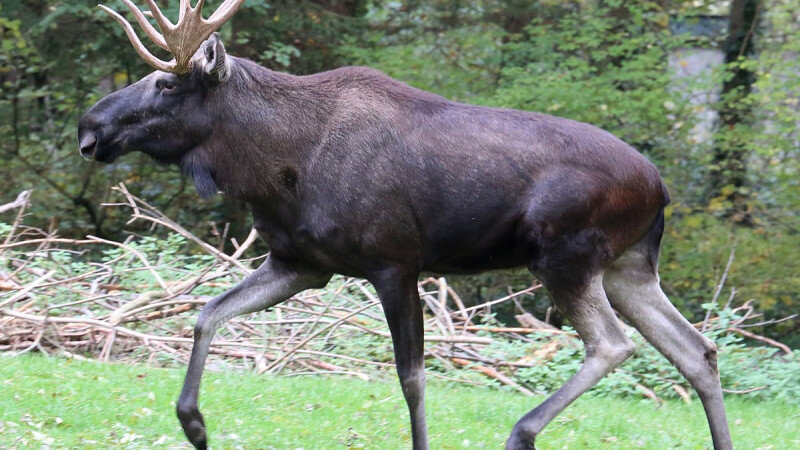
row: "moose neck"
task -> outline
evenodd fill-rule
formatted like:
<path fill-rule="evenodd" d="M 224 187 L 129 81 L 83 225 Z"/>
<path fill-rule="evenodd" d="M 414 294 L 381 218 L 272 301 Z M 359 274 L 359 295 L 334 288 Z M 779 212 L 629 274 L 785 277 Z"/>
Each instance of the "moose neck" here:
<path fill-rule="evenodd" d="M 271 71 L 246 60 L 236 58 L 234 62 L 234 74 L 209 102 L 220 113 L 211 138 L 199 151 L 203 154 L 195 158 L 208 167 L 214 182 L 226 195 L 246 201 L 274 198 L 281 194 L 288 173 L 296 175 L 300 171 L 309 154 L 325 137 L 325 125 L 330 115 L 333 102 L 327 86 L 312 77 L 299 77 Z"/>

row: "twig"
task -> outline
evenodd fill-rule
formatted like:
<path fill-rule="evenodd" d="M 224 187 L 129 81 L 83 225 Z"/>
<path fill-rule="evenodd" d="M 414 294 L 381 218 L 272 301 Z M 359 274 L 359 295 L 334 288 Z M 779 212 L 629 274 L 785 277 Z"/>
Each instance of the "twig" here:
<path fill-rule="evenodd" d="M 460 358 L 454 358 L 456 357 L 450 359 L 459 365 L 466 366 L 483 374 L 489 377 L 497 380 L 502 384 L 513 387 L 513 388 L 522 393 L 529 396 L 535 396 L 535 393 L 520 385 L 515 381 L 499 372 L 495 369 L 490 367 L 475 364 L 470 361 Z"/>
<path fill-rule="evenodd" d="M 464 311 L 467 312 L 475 311 L 486 308 L 499 303 L 505 302 L 513 298 L 523 295 L 528 294 L 542 287 L 542 285 L 538 284 L 540 285 L 535 285 L 523 290 L 501 298 L 495 300 L 471 307 L 465 309 Z"/>
<path fill-rule="evenodd" d="M 362 311 L 377 305 L 377 303 L 370 303 L 356 310 L 336 321 L 316 331 L 304 339 L 290 350 L 284 353 L 266 368 L 266 372 L 275 367 L 278 363 L 296 351 L 317 335 L 352 316 L 356 315 Z"/>
<path fill-rule="evenodd" d="M 170 229 L 192 241 L 208 252 L 222 261 L 227 262 L 238 267 L 248 274 L 253 271 L 235 259 L 218 250 L 213 246 L 200 239 L 153 207 L 139 198 L 131 194 L 123 183 L 119 183 L 117 187 L 113 188 L 119 191 L 125 195 L 129 203 L 137 206 L 134 210 L 131 221 L 138 219 L 143 219 Z M 148 212 L 152 213 L 155 217 L 144 214 L 141 211 L 142 207 L 146 207 Z"/>
<path fill-rule="evenodd" d="M 663 403 L 663 401 L 655 392 L 650 389 L 639 383 L 635 383 L 635 387 L 640 391 L 641 391 L 644 396 L 651 399 L 659 405 Z"/>
<path fill-rule="evenodd" d="M 0 206 L 0 214 L 10 210 L 22 207 L 26 205 L 30 196 L 31 190 L 26 190 L 21 192 L 20 192 L 15 200 L 9 203 Z"/>
<path fill-rule="evenodd" d="M 748 389 L 742 390 L 737 390 L 727 389 L 723 388 L 722 390 L 724 393 L 737 394 L 746 394 L 754 392 L 765 389 L 768 387 L 766 386 L 760 386 L 752 388 Z"/>
<path fill-rule="evenodd" d="M 151 274 L 161 287 L 162 289 L 171 295 L 172 291 L 155 269 L 150 264 L 146 257 L 138 250 L 130 246 L 125 244 L 104 239 L 91 235 L 87 235 L 88 239 L 123 248 L 136 256 Z"/>
<path fill-rule="evenodd" d="M 672 385 L 673 389 L 682 399 L 686 404 L 690 404 L 691 402 L 691 397 L 688 391 L 681 385 L 677 383 Z"/>
<path fill-rule="evenodd" d="M 710 303 L 716 304 L 720 294 L 728 276 L 729 271 L 732 264 L 734 260 L 737 243 L 738 241 L 734 240 L 731 249 L 728 260 L 725 267 L 724 271 L 716 288 L 715 292 Z M 712 310 L 713 309 L 709 308 L 706 313 L 701 330 L 702 331 L 706 331 L 707 329 L 708 322 L 711 316 Z"/>
<path fill-rule="evenodd" d="M 772 339 L 762 336 L 753 333 L 748 331 L 733 327 L 728 327 L 727 330 L 741 335 L 749 338 L 757 340 L 778 348 L 782 350 L 785 355 L 792 355 L 792 350 L 788 346 Z"/>
<path fill-rule="evenodd" d="M 537 333 L 556 334 L 572 336 L 576 336 L 576 333 L 553 328 L 537 328 L 515 327 L 495 327 L 473 326 L 465 326 L 461 328 L 467 331 L 484 331 L 494 333 L 518 333 L 522 334 Z"/>
<path fill-rule="evenodd" d="M 18 228 L 24 216 L 25 211 L 27 206 L 31 191 L 24 191 L 19 194 L 16 200 L 13 203 L 17 205 L 13 207 L 19 209 L 16 216 L 11 228 L 4 242 L 4 244 L 10 243 L 15 232 Z"/>
<path fill-rule="evenodd" d="M 0 308 L 13 303 L 18 300 L 24 297 L 34 289 L 52 276 L 56 272 L 55 270 L 51 270 L 32 282 L 28 284 L 22 289 L 4 301 L 0 302 Z"/>

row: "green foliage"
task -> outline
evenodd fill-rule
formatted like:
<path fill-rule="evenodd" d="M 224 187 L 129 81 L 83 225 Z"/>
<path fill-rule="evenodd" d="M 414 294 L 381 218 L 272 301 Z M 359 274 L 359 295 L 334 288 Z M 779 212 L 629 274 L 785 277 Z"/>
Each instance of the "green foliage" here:
<path fill-rule="evenodd" d="M 640 149 L 657 155 L 674 142 L 682 139 L 687 126 L 675 126 L 675 118 L 670 116 L 670 110 L 683 108 L 686 102 L 679 91 L 670 90 L 670 72 L 667 66 L 669 51 L 685 45 L 685 37 L 671 35 L 667 29 L 668 17 L 656 4 L 631 2 L 625 8 L 601 6 L 564 15 L 556 22 L 534 19 L 526 29 L 527 34 L 507 45 L 508 61 L 502 75 L 502 81 L 492 102 L 503 106 L 544 112 L 594 124 L 609 131 Z"/>
<path fill-rule="evenodd" d="M 766 312 L 768 319 L 784 317 L 797 312 L 797 294 L 800 290 L 800 277 L 796 264 L 780 262 L 796 261 L 797 250 L 800 246 L 800 234 L 788 231 L 778 224 L 773 226 L 737 227 L 704 211 L 698 212 L 681 205 L 674 205 L 667 208 L 667 225 L 662 252 L 660 270 L 663 286 L 673 302 L 697 321 L 705 314 L 700 305 L 710 300 L 722 277 L 733 247 L 735 252 L 719 302 L 723 305 L 732 294 L 731 290 L 735 288 L 735 299 L 740 302 L 753 299 L 756 310 Z M 788 339 L 793 324 L 790 322 L 774 326 L 770 332 Z"/>
<path fill-rule="evenodd" d="M 44 228 L 57 227 L 67 236 L 80 236 L 90 233 L 102 236 L 113 236 L 119 233 L 124 218 L 98 206 L 109 199 L 108 187 L 122 181 L 180 222 L 191 226 L 197 217 L 233 224 L 230 235 L 242 239 L 249 230 L 246 210 L 240 203 L 218 197 L 209 202 L 198 202 L 192 185 L 174 168 L 153 165 L 149 158 L 138 154 L 125 156 L 120 162 L 108 167 L 82 161 L 77 151 L 76 123 L 80 115 L 103 96 L 136 81 L 151 71 L 130 46 L 121 28 L 97 7 L 97 1 L 82 0 L 71 2 L 9 0 L 0 5 L 0 137 L 0 168 L 5 176 L 0 179 L 0 192 L 13 192 L 34 188 L 31 224 Z M 359 32 L 358 16 L 363 8 L 363 1 L 346 2 L 349 9 L 332 12 L 313 2 L 248 0 L 238 14 L 221 31 L 230 52 L 283 71 L 290 66 L 296 72 L 316 72 L 342 65 L 340 57 L 331 49 L 346 36 Z M 177 17 L 179 1 L 160 2 L 167 17 Z M 193 227 L 199 235 L 208 236 L 207 219 Z M 204 7 L 207 13 L 221 4 L 223 0 L 212 0 Z M 127 9 L 121 1 L 107 4 L 122 13 Z M 160 49 L 152 49 L 156 55 L 166 56 Z"/>
<path fill-rule="evenodd" d="M 512 14 L 494 2 L 472 3 L 441 0 L 396 8 L 389 3 L 372 9 L 367 17 L 374 29 L 368 42 L 355 41 L 344 49 L 360 63 L 372 65 L 414 85 L 460 100 L 544 112 L 591 123 L 607 130 L 641 150 L 660 167 L 673 200 L 661 259 L 662 279 L 672 300 L 695 321 L 702 318 L 701 304 L 711 299 L 735 237 L 739 243 L 732 276 L 727 285 L 738 289 L 738 298 L 754 300 L 770 319 L 795 313 L 798 305 L 798 275 L 795 269 L 793 251 L 800 247 L 800 216 L 800 182 L 797 152 L 799 112 L 797 105 L 800 68 L 794 54 L 798 53 L 796 5 L 787 0 L 764 7 L 763 28 L 755 37 L 759 53 L 756 59 L 733 61 L 730 67 L 743 66 L 757 73 L 752 94 L 717 100 L 711 93 L 718 92 L 731 71 L 726 67 L 678 77 L 677 73 L 686 63 L 683 51 L 694 48 L 715 49 L 721 43 L 714 38 L 672 33 L 667 25 L 719 10 L 711 3 L 602 2 L 569 6 L 560 2 L 539 2 L 516 6 Z M 725 186 L 719 196 L 708 197 L 715 173 L 714 147 L 726 146 L 747 151 L 746 184 L 741 187 Z M 455 282 L 468 301 L 477 302 L 497 295 L 509 286 L 518 289 L 530 284 L 530 274 L 521 272 L 472 276 Z M 696 127 L 703 114 L 720 109 L 720 100 L 751 113 L 754 119 L 731 130 L 717 127 L 702 133 Z M 796 320 L 768 331 L 790 342 L 797 330 Z M 543 296 L 525 300 L 525 307 L 540 314 L 549 306 Z M 514 27 L 511 18 L 519 18 L 528 25 Z M 728 213 L 736 207 L 745 209 L 736 215 Z M 501 311 L 500 316 L 509 321 L 511 314 Z"/>
<path fill-rule="evenodd" d="M 166 238 L 136 237 L 127 241 L 124 248 L 105 244 L 89 253 L 53 249 L 40 252 L 35 262 L 36 271 L 17 271 L 16 278 L 23 285 L 40 277 L 43 272 L 54 271 L 56 279 L 79 277 L 93 271 L 122 274 L 108 280 L 115 290 L 137 292 L 162 291 L 158 278 L 171 285 L 204 272 L 214 263 L 214 256 L 204 253 L 191 253 L 195 246 L 180 235 L 170 233 Z M 740 335 L 726 331 L 732 322 L 741 318 L 743 313 L 706 302 L 698 314 L 711 310 L 713 319 L 706 335 L 718 344 L 720 372 L 724 388 L 736 390 L 764 387 L 747 395 L 751 398 L 800 401 L 800 352 L 778 357 L 775 348 L 746 346 Z M 533 334 L 529 342 L 486 333 L 493 341 L 481 355 L 492 360 L 524 362 L 533 365 L 509 371 L 508 375 L 535 392 L 551 394 L 580 368 L 585 354 L 582 343 L 572 336 L 547 333 Z M 639 397 L 636 384 L 645 385 L 662 398 L 678 397 L 673 385 L 679 384 L 691 390 L 676 369 L 635 332 L 632 337 L 639 348 L 633 356 L 591 391 L 598 395 L 628 396 Z M 369 361 L 391 364 L 394 358 L 389 340 L 383 336 L 364 332 L 349 335 L 346 339 L 322 339 L 309 341 L 303 349 L 338 354 Z M 366 286 L 369 296 L 356 286 L 346 284 L 344 277 L 335 277 L 321 296 L 330 311 L 352 311 L 354 301 L 361 305 L 376 295 L 374 288 Z M 37 301 L 46 302 L 51 316 L 59 316 L 63 311 L 57 306 L 83 300 L 82 291 L 60 282 L 50 287 L 52 294 Z M 436 359 L 428 361 L 429 370 L 446 376 L 485 381 L 482 375 L 473 371 L 461 371 L 456 375 L 452 366 Z M 237 282 L 231 274 L 216 279 L 213 285 L 197 287 L 192 294 L 211 296 L 217 295 Z M 177 334 L 194 321 L 192 314 L 176 316 L 163 324 Z M 359 324 L 369 329 L 381 329 L 384 325 L 382 318 L 368 315 L 358 315 Z M 368 365 L 358 370 L 373 376 L 382 376 L 392 372 L 391 368 Z M 740 229 L 739 248 L 742 252 L 759 238 L 746 235 Z M 688 272 L 682 276 L 691 280 L 691 272 L 701 276 L 709 272 L 696 269 L 687 262 L 680 269 Z M 484 325 L 505 325 L 492 315 L 481 318 Z M 278 320 L 275 310 L 261 313 L 261 320 Z M 735 266 L 730 266 L 728 282 L 739 280 Z M 0 221 L 0 241 L 12 228 Z M 699 279 L 698 283 L 715 283 L 712 279 Z M 173 366 L 176 361 L 169 359 L 160 363 Z M 151 263 L 146 267 L 137 254 Z M 728 254 L 719 254 L 720 259 L 728 260 Z M 1 269 L 14 270 L 9 258 L 9 266 Z M 335 364 L 338 360 L 319 357 Z M 714 221 L 706 215 L 701 215 L 705 220 Z M 702 303 L 702 296 L 692 303 Z M 703 254 L 701 248 L 694 254 Z"/>
<path fill-rule="evenodd" d="M 797 230 L 797 213 L 800 209 L 800 167 L 798 163 L 800 135 L 800 109 L 798 105 L 800 97 L 800 72 L 796 56 L 800 50 L 800 43 L 796 38 L 798 31 L 796 16 L 797 5 L 794 1 L 773 1 L 765 11 L 765 20 L 773 30 L 768 45 L 763 46 L 758 58 L 753 62 L 756 78 L 752 100 L 757 106 L 756 110 L 759 126 L 752 142 L 755 157 L 749 161 L 751 171 L 757 177 L 752 186 L 758 190 L 758 196 L 781 221 L 788 222 Z"/>
<path fill-rule="evenodd" d="M 707 335 L 717 343 L 719 353 L 718 362 L 723 388 L 734 390 L 759 389 L 745 395 L 751 399 L 781 399 L 795 403 L 800 397 L 800 354 L 796 352 L 787 356 L 778 356 L 777 349 L 769 347 L 750 347 L 745 345 L 741 337 L 724 330 L 731 318 L 731 309 L 719 311 L 719 320 Z M 637 397 L 643 395 L 637 383 L 650 389 L 661 398 L 681 398 L 675 387 L 676 383 L 688 392 L 693 392 L 691 387 L 674 367 L 636 332 L 632 337 L 637 346 L 637 352 L 616 370 L 599 382 L 591 391 L 595 395 Z M 561 336 L 554 337 L 550 334 L 543 333 L 536 338 L 528 352 L 533 354 L 548 346 L 554 347 L 553 341 L 557 343 L 557 350 L 545 361 L 533 357 L 538 364 L 529 368 L 518 369 L 515 374 L 516 379 L 536 392 L 552 393 L 562 386 L 581 366 L 584 355 L 583 345 L 578 341 Z"/>
<path fill-rule="evenodd" d="M 205 253 L 193 253 L 196 247 L 180 235 L 171 234 L 164 238 L 148 236 L 130 240 L 125 245 L 141 254 L 150 264 L 149 268 L 138 258 L 132 259 L 129 252 L 120 247 L 108 246 L 98 249 L 87 249 L 86 253 L 64 250 L 42 250 L 35 262 L 36 271 L 21 271 L 15 275 L 21 283 L 28 283 L 38 278 L 44 272 L 53 271 L 56 278 L 67 279 L 81 276 L 93 271 L 122 273 L 126 275 L 110 279 L 109 283 L 115 285 L 115 289 L 134 292 L 163 291 L 156 275 L 166 282 L 174 283 L 203 272 L 214 262 L 214 257 Z M 40 300 L 48 302 L 50 315 L 57 316 L 63 312 L 56 305 L 83 300 L 84 291 L 74 289 L 68 284 L 57 284 L 52 287 L 52 296 Z M 215 286 L 199 286 L 194 290 L 194 294 L 211 296 L 221 293 L 224 289 L 221 285 L 230 285 L 235 282 L 230 276 L 217 278 Z M 4 239 L 12 228 L 8 225 L 0 222 L 0 239 Z M 4 269 L 14 270 L 10 259 L 4 259 L 3 262 L 10 265 Z"/>
<path fill-rule="evenodd" d="M 800 301 L 794 249 L 800 248 L 799 77 L 797 4 L 792 0 L 762 3 L 760 25 L 753 35 L 756 51 L 752 58 L 739 58 L 727 66 L 678 78 L 684 50 L 719 48 L 723 39 L 671 33 L 669 24 L 726 11 L 719 3 L 674 1 L 532 2 L 522 0 L 338 1 L 247 0 L 239 14 L 221 30 L 229 51 L 275 69 L 305 74 L 349 64 L 368 64 L 408 83 L 460 101 L 540 111 L 591 123 L 608 130 L 642 151 L 660 167 L 673 200 L 661 262 L 662 279 L 672 300 L 696 321 L 704 314 L 699 305 L 711 299 L 734 238 L 739 243 L 729 285 L 739 291 L 737 298 L 753 299 L 770 319 L 796 312 Z M 104 95 L 137 80 L 150 71 L 128 44 L 120 27 L 88 0 L 65 2 L 8 0 L 0 4 L 0 171 L 0 190 L 7 199 L 23 189 L 34 188 L 30 225 L 59 229 L 62 235 L 119 237 L 124 219 L 117 210 L 98 206 L 109 199 L 108 187 L 120 181 L 198 235 L 211 237 L 208 221 L 232 223 L 229 235 L 241 240 L 249 229 L 250 221 L 244 204 L 219 198 L 199 203 L 191 183 L 171 168 L 153 165 L 145 155 L 132 154 L 110 167 L 83 162 L 75 150 L 77 117 Z M 475 301 L 531 283 L 527 273 L 503 273 L 470 278 L 460 283 L 459 290 Z M 747 113 L 749 119 L 733 128 L 715 126 L 698 134 L 699 117 L 726 108 Z M 715 96 L 735 67 L 753 71 L 755 82 L 748 96 L 736 91 L 719 100 Z M 740 167 L 714 157 L 745 162 L 743 186 L 723 186 L 715 192 L 714 173 Z M 796 343 L 798 327 L 796 320 L 771 330 L 775 337 Z M 549 306 L 545 295 L 526 299 L 526 307 L 540 314 Z M 177 14 L 177 0 L 159 3 L 172 18 Z M 117 0 L 109 5 L 122 12 L 124 5 Z M 205 10 L 215 8 L 222 0 L 211 0 Z M 510 315 L 501 312 L 498 317 L 508 322 Z"/>
<path fill-rule="evenodd" d="M 396 10 L 391 5 L 388 9 L 396 14 L 390 20 L 383 16 L 388 12 L 382 9 L 373 9 L 367 18 L 373 21 L 383 21 L 376 32 L 368 34 L 366 39 L 357 35 L 349 38 L 339 52 L 352 60 L 356 64 L 374 67 L 413 86 L 432 91 L 457 101 L 480 102 L 483 95 L 492 90 L 498 77 L 502 53 L 501 39 L 504 34 L 503 30 L 493 23 L 476 20 L 480 11 L 468 10 L 455 12 L 439 10 L 437 2 L 421 6 L 419 10 L 403 11 L 398 3 Z M 456 14 L 458 18 L 451 21 L 461 25 L 439 27 L 438 21 L 442 15 Z M 396 29 L 402 29 L 402 32 L 390 33 Z"/>

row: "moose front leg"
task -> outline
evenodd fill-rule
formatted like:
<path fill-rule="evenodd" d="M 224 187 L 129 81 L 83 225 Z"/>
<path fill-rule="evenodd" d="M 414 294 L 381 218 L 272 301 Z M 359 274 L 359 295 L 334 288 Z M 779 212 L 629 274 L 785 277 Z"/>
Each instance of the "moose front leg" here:
<path fill-rule="evenodd" d="M 417 288 L 417 273 L 410 274 L 400 270 L 387 270 L 375 279 L 370 280 L 375 287 L 380 299 L 392 337 L 396 366 L 402 389 L 410 414 L 413 446 L 414 450 L 428 450 L 428 438 L 425 414 L 424 393 L 425 388 L 423 318 L 421 302 Z"/>
<path fill-rule="evenodd" d="M 308 267 L 282 261 L 270 255 L 260 267 L 234 288 L 210 301 L 201 311 L 194 329 L 194 343 L 184 384 L 177 405 L 177 414 L 187 438 L 197 449 L 205 449 L 207 439 L 203 418 L 198 408 L 198 397 L 201 378 L 211 341 L 218 327 L 231 318 L 271 307 L 306 289 L 324 287 L 332 275 Z"/>

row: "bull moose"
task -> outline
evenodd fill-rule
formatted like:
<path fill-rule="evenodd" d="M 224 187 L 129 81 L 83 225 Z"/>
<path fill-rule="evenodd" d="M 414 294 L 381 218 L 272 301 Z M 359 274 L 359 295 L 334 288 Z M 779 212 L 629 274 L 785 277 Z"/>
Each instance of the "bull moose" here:
<path fill-rule="evenodd" d="M 183 389 L 177 403 L 177 415 L 187 437 L 196 448 L 207 448 L 207 432 L 197 403 L 202 372 L 215 330 L 229 318 L 271 307 L 308 288 L 322 288 L 335 273 L 365 278 L 375 286 L 390 328 L 399 378 L 410 414 L 414 450 L 428 448 L 424 400 L 423 312 L 416 284 L 421 272 L 466 273 L 525 266 L 544 287 L 585 343 L 586 357 L 580 370 L 555 393 L 515 423 L 505 448 L 532 449 L 536 436 L 558 413 L 632 354 L 636 348 L 619 323 L 613 307 L 680 370 L 696 390 L 705 409 L 715 449 L 732 448 L 716 361 L 716 347 L 679 313 L 660 288 L 657 264 L 668 194 L 655 166 L 630 146 L 609 133 L 591 125 L 544 114 L 463 104 L 414 88 L 366 67 L 348 67 L 308 76 L 295 76 L 270 70 L 247 60 L 228 55 L 216 30 L 238 10 L 244 0 L 227 0 L 206 20 L 201 12 L 204 1 L 181 0 L 179 22 L 171 24 L 152 0 L 146 0 L 160 33 L 130 0 L 123 0 L 149 37 L 175 57 L 169 62 L 157 59 L 144 47 L 129 22 L 114 11 L 101 7 L 120 23 L 138 53 L 157 71 L 97 102 L 79 121 L 79 145 L 82 156 L 108 164 L 129 151 L 140 151 L 163 163 L 176 164 L 192 179 L 201 198 L 221 193 L 249 204 L 256 228 L 272 250 L 264 263 L 236 287 L 210 301 L 200 312 L 194 331 L 194 343 Z"/>

